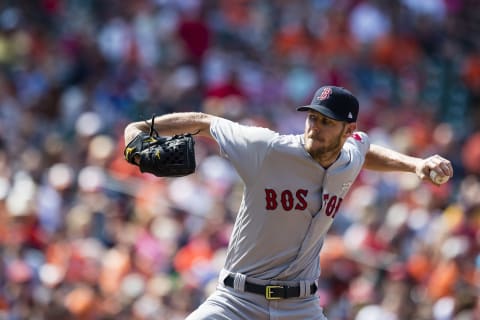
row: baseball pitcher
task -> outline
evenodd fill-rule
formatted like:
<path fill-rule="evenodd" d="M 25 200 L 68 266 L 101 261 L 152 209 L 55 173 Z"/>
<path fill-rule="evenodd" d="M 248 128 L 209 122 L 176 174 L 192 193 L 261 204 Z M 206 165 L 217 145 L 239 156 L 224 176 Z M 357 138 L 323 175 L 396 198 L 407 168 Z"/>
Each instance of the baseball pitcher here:
<path fill-rule="evenodd" d="M 230 160 L 244 183 L 243 197 L 230 240 L 225 265 L 219 276 L 217 290 L 187 318 L 188 320 L 237 319 L 325 319 L 316 291 L 320 270 L 319 254 L 326 234 L 339 210 L 343 200 L 362 168 L 380 171 L 399 171 L 415 173 L 419 178 L 435 183 L 430 177 L 431 172 L 440 177 L 447 178 L 453 175 L 451 162 L 437 155 L 424 159 L 413 157 L 370 143 L 367 134 L 356 130 L 359 103 L 355 96 L 343 87 L 325 86 L 316 91 L 310 104 L 296 109 L 306 114 L 304 134 L 283 135 L 266 128 L 247 126 L 208 114 L 191 112 L 167 114 L 147 121 L 130 123 L 125 130 L 125 156 L 128 161 L 139 166 L 141 170 L 161 176 L 178 176 L 193 172 L 195 166 L 191 133 L 211 138 L 218 143 L 222 155 Z M 164 142 L 168 141 L 179 148 L 165 147 Z"/>

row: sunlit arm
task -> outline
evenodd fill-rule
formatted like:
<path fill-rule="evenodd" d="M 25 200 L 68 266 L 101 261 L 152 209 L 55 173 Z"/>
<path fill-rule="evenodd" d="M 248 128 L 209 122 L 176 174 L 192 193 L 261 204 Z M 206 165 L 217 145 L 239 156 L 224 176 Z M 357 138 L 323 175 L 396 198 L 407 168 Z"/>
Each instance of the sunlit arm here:
<path fill-rule="evenodd" d="M 414 173 L 421 179 L 426 180 L 431 170 L 435 170 L 438 174 L 451 177 L 453 174 L 453 169 L 450 161 L 438 155 L 434 155 L 424 159 L 407 155 L 375 144 L 371 144 L 363 166 L 366 169 L 378 171 L 397 171 Z"/>
<path fill-rule="evenodd" d="M 415 173 L 417 166 L 419 166 L 423 160 L 423 159 L 406 155 L 398 152 L 375 144 L 371 144 L 365 160 L 364 167 L 366 169 L 378 171 L 401 171 Z"/>
<path fill-rule="evenodd" d="M 198 112 L 184 112 L 182 113 L 173 113 L 155 117 L 154 126 L 155 130 L 161 135 L 168 136 L 172 136 L 176 134 L 191 133 L 198 133 L 198 135 L 203 136 L 211 137 L 210 130 L 211 121 L 215 118 L 214 116 Z M 143 121 L 133 122 L 127 125 L 124 131 L 125 146 L 139 134 L 139 133 L 144 132 L 148 133 L 151 125 L 151 119 Z"/>

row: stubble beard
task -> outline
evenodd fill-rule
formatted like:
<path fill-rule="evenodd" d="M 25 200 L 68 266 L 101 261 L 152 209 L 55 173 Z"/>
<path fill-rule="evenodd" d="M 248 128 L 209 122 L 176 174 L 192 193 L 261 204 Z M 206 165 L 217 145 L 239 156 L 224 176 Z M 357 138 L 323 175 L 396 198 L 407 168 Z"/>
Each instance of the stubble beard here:
<path fill-rule="evenodd" d="M 343 132 L 341 132 L 328 146 L 322 146 L 315 148 L 310 148 L 311 150 L 309 152 L 312 157 L 312 158 L 321 163 L 324 161 L 328 161 L 333 158 L 336 159 L 338 156 L 342 147 L 342 143 L 341 139 Z"/>

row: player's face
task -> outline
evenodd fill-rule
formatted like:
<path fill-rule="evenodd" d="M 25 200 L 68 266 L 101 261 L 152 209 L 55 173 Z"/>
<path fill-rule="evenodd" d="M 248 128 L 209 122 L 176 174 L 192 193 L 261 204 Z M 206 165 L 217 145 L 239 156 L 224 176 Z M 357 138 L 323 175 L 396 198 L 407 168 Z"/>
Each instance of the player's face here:
<path fill-rule="evenodd" d="M 345 141 L 353 130 L 355 124 L 349 124 L 345 122 L 335 120 L 327 117 L 316 111 L 309 111 L 307 117 L 305 127 L 305 147 L 307 151 L 315 160 L 335 158 L 336 159 Z"/>

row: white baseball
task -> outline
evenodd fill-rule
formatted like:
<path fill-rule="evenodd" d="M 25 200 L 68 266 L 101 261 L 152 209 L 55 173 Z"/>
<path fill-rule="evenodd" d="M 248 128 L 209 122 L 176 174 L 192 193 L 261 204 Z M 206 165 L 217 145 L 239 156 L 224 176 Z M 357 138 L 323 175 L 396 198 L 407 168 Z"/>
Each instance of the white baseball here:
<path fill-rule="evenodd" d="M 446 183 L 449 179 L 451 177 L 447 176 L 442 176 L 438 174 L 437 173 L 436 171 L 432 170 L 430 172 L 430 179 L 437 184 L 441 184 Z"/>

